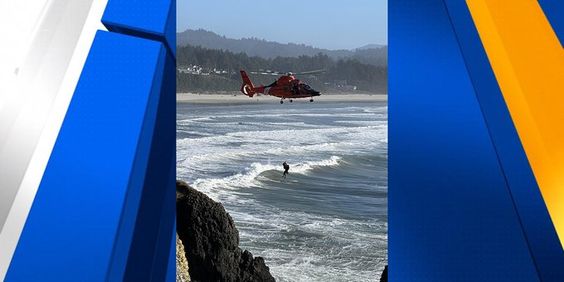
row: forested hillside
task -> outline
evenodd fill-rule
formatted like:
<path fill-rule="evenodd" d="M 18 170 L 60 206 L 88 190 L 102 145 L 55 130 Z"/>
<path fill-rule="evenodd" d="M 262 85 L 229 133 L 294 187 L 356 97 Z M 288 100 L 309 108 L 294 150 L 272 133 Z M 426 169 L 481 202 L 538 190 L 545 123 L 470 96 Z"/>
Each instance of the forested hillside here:
<path fill-rule="evenodd" d="M 236 53 L 244 53 L 250 56 L 255 56 L 263 58 L 272 59 L 278 57 L 314 56 L 319 53 L 324 54 L 335 60 L 351 58 L 358 59 L 360 62 L 377 66 L 387 66 L 387 46 L 371 44 L 360 47 L 354 50 L 332 50 L 317 48 L 303 44 L 289 43 L 285 44 L 254 38 L 250 38 L 234 39 L 219 35 L 213 32 L 200 29 L 195 31 L 190 29 L 183 32 L 177 33 L 177 46 L 181 47 L 187 45 L 198 46 L 211 49 L 219 49 L 229 51 Z"/>
<path fill-rule="evenodd" d="M 243 69 L 248 71 L 255 84 L 267 84 L 275 80 L 279 76 L 265 74 L 269 71 L 282 72 L 301 72 L 315 70 L 325 70 L 325 73 L 304 75 L 298 77 L 318 90 L 331 93 L 350 92 L 377 93 L 387 93 L 387 67 L 368 64 L 362 62 L 355 58 L 334 59 L 327 55 L 322 53 L 310 56 L 263 58 L 256 56 L 251 57 L 244 53 L 234 53 L 229 51 L 203 48 L 188 45 L 183 47 L 178 46 L 177 57 L 177 92 L 186 92 L 238 91 L 241 84 L 239 70 Z"/>

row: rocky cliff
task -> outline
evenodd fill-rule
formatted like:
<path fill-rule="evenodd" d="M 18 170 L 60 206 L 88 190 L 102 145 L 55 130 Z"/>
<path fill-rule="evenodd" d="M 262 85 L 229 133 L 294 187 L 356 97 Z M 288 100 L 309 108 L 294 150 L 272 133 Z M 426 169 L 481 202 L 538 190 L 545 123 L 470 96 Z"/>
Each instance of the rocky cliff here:
<path fill-rule="evenodd" d="M 178 233 L 176 236 L 176 282 L 190 282 L 191 280 L 189 274 L 189 267 L 188 262 L 186 258 L 185 251 L 185 249 L 182 242 L 178 236 Z"/>
<path fill-rule="evenodd" d="M 262 257 L 254 257 L 249 251 L 239 249 L 239 234 L 230 215 L 226 212 L 222 205 L 214 201 L 202 193 L 190 187 L 185 182 L 177 181 L 177 198 L 176 202 L 177 212 L 177 232 L 184 246 L 184 251 L 190 266 L 189 271 L 192 281 L 275 281 L 271 274 Z"/>

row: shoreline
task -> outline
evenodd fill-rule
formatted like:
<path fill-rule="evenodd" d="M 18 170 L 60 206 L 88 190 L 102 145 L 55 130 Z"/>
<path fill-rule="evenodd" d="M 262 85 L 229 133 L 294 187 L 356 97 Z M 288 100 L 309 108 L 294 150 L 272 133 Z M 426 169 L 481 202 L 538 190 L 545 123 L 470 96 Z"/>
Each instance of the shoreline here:
<path fill-rule="evenodd" d="M 262 95 L 253 97 L 248 97 L 242 94 L 207 94 L 185 93 L 176 93 L 176 102 L 179 103 L 206 104 L 272 104 L 279 103 L 280 99 L 276 97 Z M 388 97 L 386 94 L 326 94 L 314 98 L 315 103 L 332 102 L 386 102 Z M 294 103 L 309 103 L 309 99 L 302 98 L 294 100 Z M 284 102 L 289 103 L 288 98 Z"/>

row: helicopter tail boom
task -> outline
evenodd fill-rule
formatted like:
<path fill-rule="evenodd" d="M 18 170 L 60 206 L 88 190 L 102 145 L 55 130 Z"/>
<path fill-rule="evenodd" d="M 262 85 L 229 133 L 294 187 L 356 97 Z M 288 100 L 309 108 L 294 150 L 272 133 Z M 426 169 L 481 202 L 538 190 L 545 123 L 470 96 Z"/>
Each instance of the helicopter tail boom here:
<path fill-rule="evenodd" d="M 264 86 L 255 87 L 245 71 L 243 70 L 240 71 L 243 83 L 240 91 L 244 94 L 250 97 L 252 97 L 257 93 L 263 93 L 265 88 Z"/>

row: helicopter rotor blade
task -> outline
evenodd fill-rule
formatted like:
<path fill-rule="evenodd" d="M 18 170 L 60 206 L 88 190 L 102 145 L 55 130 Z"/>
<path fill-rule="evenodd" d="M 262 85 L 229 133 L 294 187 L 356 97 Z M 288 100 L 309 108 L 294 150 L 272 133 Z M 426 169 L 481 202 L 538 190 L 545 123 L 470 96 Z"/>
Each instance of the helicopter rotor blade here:
<path fill-rule="evenodd" d="M 248 73 L 254 74 L 278 76 L 285 75 L 289 72 L 277 72 L 269 71 L 271 72 L 265 71 L 251 71 Z M 290 72 L 294 75 L 298 75 L 311 74 L 323 73 L 327 71 L 326 69 L 321 69 L 317 70 L 308 71 L 300 72 Z"/>
<path fill-rule="evenodd" d="M 294 74 L 299 75 L 308 74 L 312 74 L 323 73 L 327 71 L 326 69 L 321 69 L 317 70 L 307 71 L 294 73 Z"/>
<path fill-rule="evenodd" d="M 273 72 L 257 71 L 251 71 L 248 73 L 258 75 L 270 75 L 275 76 L 284 75 L 284 73 L 277 72 Z"/>

